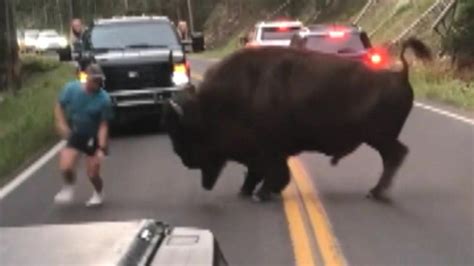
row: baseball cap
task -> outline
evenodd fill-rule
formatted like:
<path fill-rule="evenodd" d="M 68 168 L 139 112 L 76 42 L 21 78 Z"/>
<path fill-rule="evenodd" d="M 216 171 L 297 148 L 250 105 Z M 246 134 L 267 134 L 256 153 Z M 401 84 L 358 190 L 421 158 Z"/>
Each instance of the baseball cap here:
<path fill-rule="evenodd" d="M 90 65 L 86 67 L 85 74 L 86 72 L 87 76 L 95 79 L 100 79 L 105 80 L 105 75 L 101 67 L 97 64 L 90 64 Z"/>

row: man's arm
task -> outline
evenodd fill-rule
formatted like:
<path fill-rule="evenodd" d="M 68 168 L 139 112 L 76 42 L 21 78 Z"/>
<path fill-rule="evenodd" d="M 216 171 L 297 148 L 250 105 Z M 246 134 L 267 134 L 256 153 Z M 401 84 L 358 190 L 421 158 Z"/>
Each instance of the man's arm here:
<path fill-rule="evenodd" d="M 106 95 L 106 98 L 104 106 L 102 108 L 101 117 L 101 121 L 99 125 L 98 136 L 97 134 L 99 151 L 103 155 L 107 155 L 108 151 L 109 126 L 109 122 L 113 117 L 113 113 L 112 104 L 110 99 L 108 95 Z"/>
<path fill-rule="evenodd" d="M 103 151 L 105 155 L 108 145 L 109 127 L 108 122 L 106 121 L 102 121 L 99 126 L 98 135 L 98 143 L 99 149 Z"/>
<path fill-rule="evenodd" d="M 65 139 L 69 137 L 70 131 L 70 129 L 66 121 L 66 120 L 63 108 L 62 107 L 59 103 L 56 103 L 54 112 L 55 116 L 55 120 L 56 128 L 60 136 Z"/>

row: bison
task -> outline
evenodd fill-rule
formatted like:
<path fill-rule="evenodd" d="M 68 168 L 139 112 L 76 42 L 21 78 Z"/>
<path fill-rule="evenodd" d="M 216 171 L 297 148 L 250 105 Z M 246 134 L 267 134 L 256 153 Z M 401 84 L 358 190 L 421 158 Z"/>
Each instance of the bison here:
<path fill-rule="evenodd" d="M 249 169 L 241 190 L 242 195 L 252 195 L 257 186 L 263 179 L 263 183 L 254 196 L 260 201 L 269 200 L 274 192 L 278 193 L 288 184 L 290 177 L 287 159 L 304 151 L 316 151 L 332 157 L 333 165 L 365 142 L 379 153 L 383 161 L 383 172 L 376 186 L 368 194 L 379 200 L 390 186 L 393 178 L 408 153 L 408 148 L 397 139 L 413 104 L 413 91 L 408 78 L 408 64 L 404 56 L 405 50 L 410 47 L 420 59 L 431 59 L 430 50 L 419 40 L 412 38 L 402 44 L 400 57 L 403 64 L 401 71 L 375 70 L 362 63 L 339 57 L 301 49 L 276 47 L 270 48 L 243 49 L 225 58 L 207 71 L 202 82 L 196 87 L 190 84 L 184 92 L 174 97 L 163 106 L 163 125 L 169 134 L 174 150 L 188 168 L 201 170 L 203 187 L 208 190 L 212 189 L 227 161 L 232 160 L 244 165 Z"/>

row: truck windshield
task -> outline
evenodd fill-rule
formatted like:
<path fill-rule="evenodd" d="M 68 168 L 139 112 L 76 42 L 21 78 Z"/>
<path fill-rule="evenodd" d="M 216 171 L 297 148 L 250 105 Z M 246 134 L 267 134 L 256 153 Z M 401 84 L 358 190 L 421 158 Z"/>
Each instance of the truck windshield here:
<path fill-rule="evenodd" d="M 129 48 L 143 48 L 164 47 L 177 46 L 178 44 L 177 36 L 170 24 L 166 23 L 119 23 L 104 25 L 98 25 L 93 28 L 91 35 L 91 43 L 94 49 L 106 49 Z"/>

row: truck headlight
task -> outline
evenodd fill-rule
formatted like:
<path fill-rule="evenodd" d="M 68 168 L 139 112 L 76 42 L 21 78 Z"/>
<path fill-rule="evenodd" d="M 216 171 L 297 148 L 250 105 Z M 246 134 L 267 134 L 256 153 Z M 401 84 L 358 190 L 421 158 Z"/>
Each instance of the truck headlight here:
<path fill-rule="evenodd" d="M 173 83 L 178 86 L 183 85 L 189 83 L 189 79 L 187 75 L 183 74 L 178 74 L 174 73 L 172 79 Z"/>
<path fill-rule="evenodd" d="M 182 63 L 180 64 L 175 64 L 172 78 L 173 83 L 178 86 L 183 85 L 187 83 L 189 83 L 190 80 L 188 75 L 189 71 L 189 67 L 186 63 Z"/>

